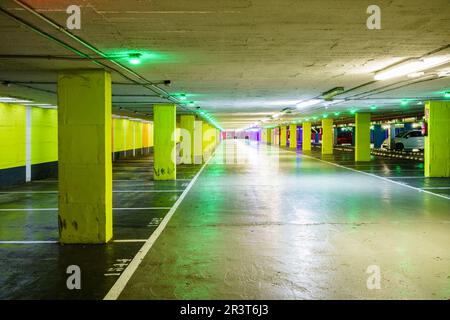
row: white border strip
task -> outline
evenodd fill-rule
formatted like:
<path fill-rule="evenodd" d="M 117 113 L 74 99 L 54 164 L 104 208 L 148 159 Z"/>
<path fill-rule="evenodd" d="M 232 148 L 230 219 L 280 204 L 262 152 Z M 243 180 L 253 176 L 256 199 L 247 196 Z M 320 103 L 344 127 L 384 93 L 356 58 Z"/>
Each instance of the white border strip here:
<path fill-rule="evenodd" d="M 313 159 L 322 162 L 341 168 L 342 168 L 362 174 L 366 175 L 386 181 L 395 184 L 405 187 L 409 188 L 416 191 L 425 193 L 449 200 L 450 200 L 450 197 L 440 194 L 435 193 L 419 188 L 413 187 L 409 185 L 395 181 L 394 181 L 389 178 L 387 178 L 379 176 L 366 172 L 357 170 L 340 165 L 311 156 L 305 155 L 300 153 L 300 156 Z"/>
<path fill-rule="evenodd" d="M 135 256 L 127 267 L 122 273 L 113 286 L 106 295 L 103 300 L 117 300 L 121 293 L 132 276 L 144 258 L 165 228 L 168 223 L 175 212 L 190 190 L 193 186 L 200 175 L 206 166 L 212 158 L 212 155 L 208 160 L 194 177 L 170 210 L 166 215 L 162 221 Z"/>
<path fill-rule="evenodd" d="M 5 211 L 9 212 L 10 211 L 58 211 L 58 208 L 5 208 L 7 209 L 0 208 L 0 212 Z M 143 207 L 139 208 L 111 208 L 114 210 L 169 210 L 172 208 L 170 207 Z"/>

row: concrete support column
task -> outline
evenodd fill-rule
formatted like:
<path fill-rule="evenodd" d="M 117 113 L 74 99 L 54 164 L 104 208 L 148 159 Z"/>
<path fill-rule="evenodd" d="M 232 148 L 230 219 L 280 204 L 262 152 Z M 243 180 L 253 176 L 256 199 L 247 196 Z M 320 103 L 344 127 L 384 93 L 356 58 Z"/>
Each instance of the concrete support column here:
<path fill-rule="evenodd" d="M 291 124 L 289 128 L 290 132 L 290 149 L 296 149 L 297 147 L 297 125 L 295 124 Z"/>
<path fill-rule="evenodd" d="M 207 122 L 203 122 L 202 131 L 202 146 L 203 162 L 206 162 L 209 158 L 211 154 L 211 127 Z"/>
<path fill-rule="evenodd" d="M 280 147 L 286 147 L 287 145 L 287 127 L 285 126 L 281 126 L 280 129 Z"/>
<path fill-rule="evenodd" d="M 169 104 L 165 105 L 153 105 L 154 121 L 154 180 L 176 180 L 176 108 L 175 104 Z"/>
<path fill-rule="evenodd" d="M 355 118 L 356 133 L 355 140 L 355 161 L 359 162 L 360 161 L 370 161 L 370 127 L 371 113 L 356 113 Z"/>
<path fill-rule="evenodd" d="M 190 164 L 194 163 L 194 142 L 195 120 L 195 115 L 181 115 L 180 119 L 181 149 L 181 163 L 186 164 Z"/>
<path fill-rule="evenodd" d="M 194 135 L 194 140 L 193 138 L 194 146 L 194 164 L 202 164 L 203 158 L 203 121 L 199 120 L 195 120 Z"/>
<path fill-rule="evenodd" d="M 383 142 L 385 139 L 384 129 L 383 129 L 381 124 L 375 124 L 374 127 L 374 148 L 381 148 L 381 146 Z"/>
<path fill-rule="evenodd" d="M 310 151 L 311 149 L 311 123 L 309 122 L 304 122 L 302 125 L 302 150 L 305 151 Z"/>
<path fill-rule="evenodd" d="M 328 118 L 322 120 L 322 154 L 333 154 L 333 119 L 328 119 Z"/>
<path fill-rule="evenodd" d="M 266 131 L 266 139 L 267 137 L 266 143 L 268 144 L 272 144 L 272 132 L 273 130 L 269 128 L 265 129 Z"/>
<path fill-rule="evenodd" d="M 450 177 L 450 106 L 450 101 L 430 101 L 425 104 L 425 121 L 427 122 L 428 130 L 428 134 L 425 138 L 425 157 L 424 161 L 426 177 Z"/>
<path fill-rule="evenodd" d="M 91 70 L 89 71 L 73 71 L 61 73 L 58 77 L 58 153 L 59 187 L 59 206 L 58 223 L 61 243 L 105 243 L 112 239 L 112 192 L 111 123 L 112 119 L 111 108 L 111 75 L 103 70 Z"/>

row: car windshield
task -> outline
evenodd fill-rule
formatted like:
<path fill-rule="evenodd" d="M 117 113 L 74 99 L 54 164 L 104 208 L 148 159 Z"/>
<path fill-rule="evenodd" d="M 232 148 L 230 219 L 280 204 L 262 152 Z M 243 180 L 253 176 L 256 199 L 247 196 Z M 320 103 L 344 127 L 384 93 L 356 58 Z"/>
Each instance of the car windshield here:
<path fill-rule="evenodd" d="M 401 138 L 408 132 L 402 132 L 398 134 L 394 137 L 398 138 Z"/>

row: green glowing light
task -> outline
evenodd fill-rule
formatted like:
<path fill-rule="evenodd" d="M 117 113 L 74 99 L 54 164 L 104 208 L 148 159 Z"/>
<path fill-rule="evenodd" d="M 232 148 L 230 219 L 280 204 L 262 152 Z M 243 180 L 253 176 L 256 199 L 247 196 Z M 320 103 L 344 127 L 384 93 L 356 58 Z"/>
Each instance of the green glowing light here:
<path fill-rule="evenodd" d="M 357 110 L 355 109 L 351 109 L 350 112 L 351 114 L 355 114 Z"/>
<path fill-rule="evenodd" d="M 404 99 L 402 100 L 401 101 L 401 105 L 404 106 L 408 105 L 409 101 Z"/>
<path fill-rule="evenodd" d="M 314 121 L 315 120 L 319 118 L 317 116 L 313 116 Z"/>
<path fill-rule="evenodd" d="M 377 106 L 373 105 L 371 106 L 370 107 L 371 110 L 376 110 L 377 108 Z"/>
<path fill-rule="evenodd" d="M 334 114 L 335 116 L 339 116 L 340 114 L 340 112 L 335 112 Z"/>
<path fill-rule="evenodd" d="M 448 91 L 444 93 L 444 98 L 450 98 L 450 91 Z"/>
<path fill-rule="evenodd" d="M 186 94 L 182 93 L 184 94 L 180 94 L 179 97 L 180 100 L 186 100 L 187 99 Z"/>
<path fill-rule="evenodd" d="M 190 101 L 188 104 L 188 106 L 194 106 L 195 104 L 195 102 L 194 101 Z"/>
<path fill-rule="evenodd" d="M 323 118 L 327 118 L 328 116 L 328 114 L 323 114 L 322 116 Z"/>

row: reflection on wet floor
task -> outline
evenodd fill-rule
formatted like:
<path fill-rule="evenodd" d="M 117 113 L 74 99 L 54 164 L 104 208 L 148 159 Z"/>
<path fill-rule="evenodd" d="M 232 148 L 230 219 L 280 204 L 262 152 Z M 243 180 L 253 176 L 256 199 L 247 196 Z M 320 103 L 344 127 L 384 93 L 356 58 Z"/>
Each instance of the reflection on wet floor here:
<path fill-rule="evenodd" d="M 327 163 L 311 157 L 276 147 L 249 142 L 230 140 L 220 144 L 215 156 L 202 173 L 128 283 L 121 295 L 121 299 L 392 299 L 423 298 L 449 299 L 450 295 L 449 269 L 450 259 L 448 248 L 450 241 L 450 201 L 438 196 L 422 192 L 381 179 Z M 367 288 L 369 266 L 377 266 L 381 271 L 381 290 L 371 290 Z M 392 162 L 374 161 L 375 165 L 397 166 Z M 351 162 L 351 155 L 342 155 L 341 160 Z M 408 168 L 415 168 L 415 164 L 404 164 Z"/>
<path fill-rule="evenodd" d="M 122 159 L 113 164 L 113 212 L 114 242 L 106 245 L 66 245 L 62 246 L 57 243 L 58 237 L 57 215 L 58 199 L 58 182 L 54 180 L 42 180 L 11 188 L 0 190 L 0 299 L 102 299 L 137 252 L 142 246 L 142 241 L 148 238 L 201 167 L 183 165 L 177 166 L 179 181 L 152 181 L 152 158 Z M 68 290 L 66 284 L 66 268 L 70 265 L 79 265 L 82 272 L 82 290 Z"/>
<path fill-rule="evenodd" d="M 306 154 L 313 157 L 331 162 L 352 169 L 372 174 L 393 180 L 397 183 L 405 184 L 415 188 L 441 195 L 450 199 L 450 178 L 434 178 L 424 177 L 424 166 L 423 162 L 413 160 L 390 158 L 385 157 L 371 156 L 371 161 L 367 163 L 354 163 L 354 152 L 335 150 L 333 155 L 321 155 L 321 148 L 314 148 L 311 152 Z"/>
<path fill-rule="evenodd" d="M 450 204 L 449 200 L 351 170 L 356 170 L 382 177 L 448 196 L 449 179 L 423 179 L 423 163 L 407 160 L 375 158 L 369 163 L 355 164 L 351 152 L 337 152 L 331 156 L 322 156 L 319 149 L 307 154 L 240 140 L 223 142 L 127 285 L 120 298 L 159 299 L 242 299 L 379 298 L 433 298 L 446 299 L 450 297 L 449 215 Z M 121 160 L 114 164 L 114 242 L 106 245 L 59 245 L 57 229 L 57 180 L 43 180 L 0 191 L 0 299 L 102 299 L 199 170 L 201 166 L 178 166 L 178 181 L 152 181 L 151 158 Z M 77 264 L 82 269 L 82 290 L 68 290 L 66 286 L 66 267 Z M 382 290 L 368 291 L 366 287 L 368 265 L 379 265 L 383 275 Z M 318 159 L 331 162 L 347 168 L 331 165 Z"/>

